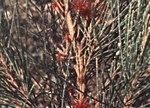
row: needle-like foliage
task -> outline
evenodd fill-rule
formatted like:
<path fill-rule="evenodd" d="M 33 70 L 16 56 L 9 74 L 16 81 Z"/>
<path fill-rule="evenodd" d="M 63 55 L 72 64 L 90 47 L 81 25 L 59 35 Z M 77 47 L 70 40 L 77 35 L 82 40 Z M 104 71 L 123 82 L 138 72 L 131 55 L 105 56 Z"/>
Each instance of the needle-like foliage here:
<path fill-rule="evenodd" d="M 150 3 L 146 0 L 1 0 L 0 3 L 0 107 L 25 108 L 111 108 L 150 107 L 150 36 Z"/>

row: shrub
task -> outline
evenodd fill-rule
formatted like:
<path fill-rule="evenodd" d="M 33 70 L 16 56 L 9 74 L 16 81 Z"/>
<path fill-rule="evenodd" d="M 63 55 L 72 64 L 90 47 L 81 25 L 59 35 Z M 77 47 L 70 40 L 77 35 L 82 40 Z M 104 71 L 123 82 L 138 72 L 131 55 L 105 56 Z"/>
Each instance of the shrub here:
<path fill-rule="evenodd" d="M 149 13 L 150 9 L 148 0 L 97 0 L 18 0 L 0 0 L 0 54 L 0 106 L 26 108 L 32 107 L 53 108 L 101 108 L 117 108 L 140 107 L 150 107 L 150 83 L 149 85 L 150 79 L 150 51 L 148 50 L 150 45 L 149 29 Z"/>

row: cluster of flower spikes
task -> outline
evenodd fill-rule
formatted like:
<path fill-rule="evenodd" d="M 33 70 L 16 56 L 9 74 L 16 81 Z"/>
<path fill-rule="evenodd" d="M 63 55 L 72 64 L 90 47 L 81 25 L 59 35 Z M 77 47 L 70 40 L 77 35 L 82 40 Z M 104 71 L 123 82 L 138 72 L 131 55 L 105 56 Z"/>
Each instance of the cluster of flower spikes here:
<path fill-rule="evenodd" d="M 72 7 L 75 11 L 79 11 L 79 13 L 82 17 L 89 18 L 92 16 L 91 2 L 91 0 L 83 0 L 85 1 L 81 0 L 74 0 L 72 3 Z"/>
<path fill-rule="evenodd" d="M 84 98 L 80 98 L 80 99 L 73 103 L 73 108 L 90 108 L 90 104 L 86 101 L 88 100 Z"/>

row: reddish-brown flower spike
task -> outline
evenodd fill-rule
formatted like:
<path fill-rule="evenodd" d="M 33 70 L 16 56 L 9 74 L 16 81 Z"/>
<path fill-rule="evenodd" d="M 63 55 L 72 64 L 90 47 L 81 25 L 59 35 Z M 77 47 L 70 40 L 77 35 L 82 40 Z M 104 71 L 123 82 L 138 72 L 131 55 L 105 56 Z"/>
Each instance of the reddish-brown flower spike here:
<path fill-rule="evenodd" d="M 64 37 L 64 41 L 67 42 L 65 41 L 70 41 L 70 37 L 69 32 L 67 32 Z"/>
<path fill-rule="evenodd" d="M 79 11 L 80 15 L 87 19 L 91 17 L 92 10 L 91 9 L 91 2 L 89 1 L 83 1 L 77 0 L 73 2 L 72 5 L 74 6 L 72 6 L 75 11 Z"/>
<path fill-rule="evenodd" d="M 87 19 L 91 17 L 92 16 L 91 9 L 92 8 L 88 7 L 82 10 L 81 10 L 80 14 L 82 14 L 80 15 Z"/>
<path fill-rule="evenodd" d="M 62 61 L 66 59 L 68 57 L 58 52 L 56 55 L 56 60 L 58 61 Z"/>
<path fill-rule="evenodd" d="M 90 105 L 85 98 L 82 98 L 80 99 L 76 102 L 73 104 L 73 108 L 90 108 Z"/>
<path fill-rule="evenodd" d="M 53 0 L 52 5 L 52 6 L 54 10 L 58 10 L 59 7 L 57 1 L 55 0 Z"/>
<path fill-rule="evenodd" d="M 72 5 L 73 5 L 73 7 L 76 11 L 80 11 L 83 7 L 86 7 L 86 3 L 79 0 L 75 0 L 77 1 L 74 1 Z"/>

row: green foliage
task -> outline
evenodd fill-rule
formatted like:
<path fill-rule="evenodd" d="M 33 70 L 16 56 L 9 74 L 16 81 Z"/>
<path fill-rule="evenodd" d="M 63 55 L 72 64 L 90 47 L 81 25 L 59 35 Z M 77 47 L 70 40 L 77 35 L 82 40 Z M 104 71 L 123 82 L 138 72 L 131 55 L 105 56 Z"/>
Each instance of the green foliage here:
<path fill-rule="evenodd" d="M 149 15 L 150 7 L 148 0 L 99 0 L 82 2 L 77 0 L 52 0 L 5 0 L 1 0 L 0 3 L 0 106 L 6 106 L 22 108 L 26 107 L 45 108 L 47 107 L 52 108 L 72 108 L 73 106 L 78 108 L 82 103 L 82 108 L 84 108 L 84 105 L 93 108 L 118 108 L 141 107 L 150 107 L 150 36 L 150 13 Z"/>

